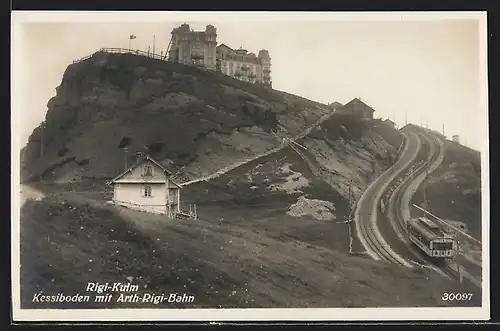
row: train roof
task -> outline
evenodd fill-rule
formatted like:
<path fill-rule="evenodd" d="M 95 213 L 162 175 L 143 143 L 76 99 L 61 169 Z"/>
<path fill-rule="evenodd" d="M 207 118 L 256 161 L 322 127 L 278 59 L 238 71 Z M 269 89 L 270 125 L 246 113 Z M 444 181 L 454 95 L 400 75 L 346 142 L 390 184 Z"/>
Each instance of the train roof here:
<path fill-rule="evenodd" d="M 424 235 L 426 238 L 430 240 L 435 239 L 440 237 L 444 237 L 444 234 L 439 227 L 433 222 L 432 221 L 422 217 L 414 219 L 410 219 L 410 225 Z"/>
<path fill-rule="evenodd" d="M 430 228 L 435 229 L 439 229 L 439 227 L 436 223 L 425 217 L 420 217 L 419 216 L 418 221 L 422 222 L 428 226 Z"/>

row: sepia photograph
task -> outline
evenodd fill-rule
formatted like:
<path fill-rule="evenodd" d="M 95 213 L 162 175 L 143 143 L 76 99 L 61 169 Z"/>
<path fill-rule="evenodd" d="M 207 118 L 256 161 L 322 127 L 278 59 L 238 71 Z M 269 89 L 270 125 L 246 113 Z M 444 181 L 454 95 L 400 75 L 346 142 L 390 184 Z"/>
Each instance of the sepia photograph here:
<path fill-rule="evenodd" d="M 11 76 L 12 178 L 12 299 L 14 321 L 142 320 L 151 321 L 451 320 L 489 320 L 489 183 L 486 12 L 29 12 L 13 11 L 12 16 Z"/>

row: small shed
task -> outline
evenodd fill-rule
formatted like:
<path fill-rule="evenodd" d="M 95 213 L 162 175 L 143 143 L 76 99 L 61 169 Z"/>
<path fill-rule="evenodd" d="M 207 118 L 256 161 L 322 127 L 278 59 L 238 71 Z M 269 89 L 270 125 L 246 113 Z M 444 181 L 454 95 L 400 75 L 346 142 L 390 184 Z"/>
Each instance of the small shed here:
<path fill-rule="evenodd" d="M 347 114 L 360 117 L 366 119 L 373 119 L 373 117 L 375 110 L 362 101 L 358 98 L 355 98 L 349 102 L 339 109 L 338 112 L 343 114 Z"/>
<path fill-rule="evenodd" d="M 170 217 L 174 217 L 181 212 L 180 207 L 180 195 L 181 185 L 177 184 L 170 178 L 172 174 L 158 162 L 148 156 L 141 158 L 131 167 L 111 180 L 107 184 L 113 186 L 114 190 L 113 197 L 113 203 L 134 209 L 150 212 L 168 215 Z"/>

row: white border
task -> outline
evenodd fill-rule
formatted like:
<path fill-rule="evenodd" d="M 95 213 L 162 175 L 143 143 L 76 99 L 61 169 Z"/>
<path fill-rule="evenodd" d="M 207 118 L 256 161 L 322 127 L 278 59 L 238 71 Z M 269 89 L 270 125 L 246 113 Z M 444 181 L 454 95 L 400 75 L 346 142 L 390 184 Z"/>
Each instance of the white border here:
<path fill-rule="evenodd" d="M 359 20 L 379 21 L 398 20 L 432 20 L 475 19 L 481 21 L 480 30 L 481 92 L 483 103 L 482 121 L 485 137 L 481 152 L 482 196 L 483 290 L 482 307 L 474 308 L 314 308 L 294 309 L 165 309 L 55 310 L 51 309 L 27 310 L 20 310 L 19 267 L 19 249 L 20 157 L 20 135 L 12 134 L 12 168 L 11 185 L 15 194 L 11 195 L 12 213 L 12 273 L 13 317 L 14 321 L 173 321 L 340 321 L 354 321 L 369 320 L 373 321 L 444 320 L 486 320 L 490 319 L 489 270 L 489 158 L 487 64 L 487 29 L 486 12 L 339 12 L 333 13 L 321 12 L 165 12 L 54 12 L 12 11 L 11 77 L 12 125 L 13 133 L 17 130 L 16 125 L 20 119 L 15 109 L 22 109 L 22 97 L 18 93 L 22 83 L 15 73 L 21 72 L 20 59 L 14 54 L 22 54 L 20 30 L 23 23 L 34 22 L 122 22 L 203 21 L 214 21 L 215 14 L 217 21 L 260 21 Z"/>

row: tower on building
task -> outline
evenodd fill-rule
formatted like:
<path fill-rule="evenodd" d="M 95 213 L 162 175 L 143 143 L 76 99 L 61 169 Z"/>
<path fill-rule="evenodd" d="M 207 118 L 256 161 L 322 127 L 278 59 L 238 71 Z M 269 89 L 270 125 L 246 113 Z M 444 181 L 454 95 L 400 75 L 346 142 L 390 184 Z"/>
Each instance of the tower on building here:
<path fill-rule="evenodd" d="M 171 31 L 171 40 L 167 52 L 169 61 L 202 67 L 211 70 L 215 70 L 216 66 L 216 56 L 217 34 L 216 28 L 212 25 L 207 25 L 205 31 L 198 31 L 192 30 L 188 24 L 185 23 Z"/>
<path fill-rule="evenodd" d="M 262 67 L 262 83 L 269 86 L 272 86 L 271 73 L 271 59 L 268 50 L 264 49 L 260 50 L 258 54 L 258 59 L 259 57 Z"/>

